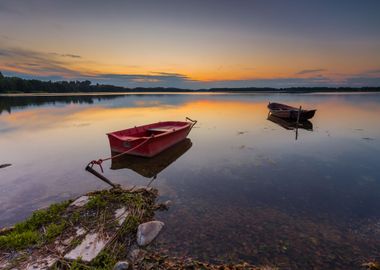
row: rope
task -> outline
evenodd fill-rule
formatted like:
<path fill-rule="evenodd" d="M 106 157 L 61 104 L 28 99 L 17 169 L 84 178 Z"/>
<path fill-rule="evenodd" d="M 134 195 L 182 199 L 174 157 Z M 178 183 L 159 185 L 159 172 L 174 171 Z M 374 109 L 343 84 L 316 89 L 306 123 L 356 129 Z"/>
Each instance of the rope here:
<path fill-rule="evenodd" d="M 153 137 L 150 137 L 148 138 L 139 144 L 132 148 L 126 151 L 121 153 L 107 158 L 95 160 L 93 160 L 88 164 L 91 168 L 95 165 L 98 165 L 100 168 L 102 173 L 104 173 L 104 171 L 102 165 L 103 162 L 109 160 L 116 158 L 117 158 L 130 152 L 131 152 L 137 148 L 141 146 L 151 139 Z"/>

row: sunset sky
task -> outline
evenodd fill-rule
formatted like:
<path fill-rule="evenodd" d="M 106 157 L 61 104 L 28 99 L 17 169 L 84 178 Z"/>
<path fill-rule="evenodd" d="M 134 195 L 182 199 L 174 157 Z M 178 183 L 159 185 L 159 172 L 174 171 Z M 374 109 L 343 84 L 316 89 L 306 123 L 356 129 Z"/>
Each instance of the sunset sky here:
<path fill-rule="evenodd" d="M 133 87 L 139 86 L 150 87 L 157 86 L 189 88 L 193 89 L 215 87 L 240 87 L 337 86 L 380 86 L 380 0 L 374 0 L 250 0 L 233 1 L 217 0 L 188 1 L 176 0 L 135 1 L 21 0 L 0 0 L 0 70 L 4 75 L 53 80 L 89 80 L 95 83 L 102 83 Z"/>

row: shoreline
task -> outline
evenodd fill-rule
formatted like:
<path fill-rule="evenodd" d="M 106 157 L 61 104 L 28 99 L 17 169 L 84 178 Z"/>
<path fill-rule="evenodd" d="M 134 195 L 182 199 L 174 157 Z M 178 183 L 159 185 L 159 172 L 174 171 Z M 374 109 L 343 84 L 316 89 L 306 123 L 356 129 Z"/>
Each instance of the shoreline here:
<path fill-rule="evenodd" d="M 0 93 L 0 97 L 48 97 L 81 96 L 117 96 L 140 95 L 207 95 L 246 94 L 302 94 L 300 95 L 308 94 L 329 95 L 344 94 L 359 95 L 372 94 L 376 94 L 380 93 L 380 90 L 376 91 L 192 91 L 170 92 L 164 92 L 166 91 L 158 92 L 150 91 L 144 92 L 83 92 L 61 93 L 53 93 L 49 92 L 43 93 L 39 92 L 33 93 Z"/>
<path fill-rule="evenodd" d="M 0 269 L 32 269 L 36 270 L 51 269 L 61 270 L 72 269 L 113 269 L 117 270 L 150 269 L 228 269 L 277 270 L 277 267 L 267 265 L 259 267 L 243 262 L 231 264 L 218 265 L 182 257 L 171 257 L 164 253 L 149 248 L 165 225 L 154 218 L 155 212 L 168 210 L 170 203 L 157 203 L 158 190 L 147 187 L 134 187 L 126 189 L 118 188 L 90 192 L 75 199 L 51 205 L 47 208 L 34 211 L 29 218 L 12 226 L 0 229 Z"/>

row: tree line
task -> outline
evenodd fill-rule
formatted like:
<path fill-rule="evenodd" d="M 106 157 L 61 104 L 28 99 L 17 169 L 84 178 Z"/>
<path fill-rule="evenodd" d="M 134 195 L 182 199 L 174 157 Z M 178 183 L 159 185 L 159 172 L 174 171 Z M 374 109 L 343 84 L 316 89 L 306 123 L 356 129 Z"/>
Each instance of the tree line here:
<path fill-rule="evenodd" d="M 193 91 L 202 92 L 286 92 L 290 93 L 313 92 L 332 92 L 336 91 L 345 92 L 357 92 L 361 91 L 368 92 L 380 92 L 380 87 L 362 87 L 358 88 L 344 87 L 300 87 L 280 88 L 258 87 L 234 88 L 217 88 L 193 90 L 167 87 L 160 87 L 144 88 L 146 87 L 128 88 L 119 86 L 99 84 L 92 84 L 90 80 L 78 81 L 44 81 L 33 79 L 24 79 L 17 77 L 12 77 L 4 76 L 0 71 L 0 94 L 3 93 L 77 93 L 106 92 L 195 92 Z"/>
<path fill-rule="evenodd" d="M 168 92 L 174 92 L 191 91 L 177 88 L 165 88 L 161 87 L 151 88 L 144 88 L 140 87 L 136 88 L 128 88 L 119 86 L 100 84 L 92 84 L 90 80 L 78 81 L 79 80 L 71 81 L 44 81 L 33 79 L 24 79 L 17 77 L 12 77 L 4 76 L 0 71 L 0 93 L 74 93 L 107 92 L 161 92 L 159 91 Z"/>

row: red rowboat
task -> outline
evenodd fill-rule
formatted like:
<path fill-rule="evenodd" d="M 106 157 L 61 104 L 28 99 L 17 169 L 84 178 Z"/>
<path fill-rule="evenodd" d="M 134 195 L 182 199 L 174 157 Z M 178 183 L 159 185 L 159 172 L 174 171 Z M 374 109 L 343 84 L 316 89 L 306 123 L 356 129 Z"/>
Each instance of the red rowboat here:
<path fill-rule="evenodd" d="M 187 122 L 173 121 L 160 122 L 136 127 L 113 132 L 107 134 L 109 139 L 111 150 L 112 152 L 123 153 L 131 155 L 146 157 L 152 157 L 173 145 L 185 139 L 193 127 L 197 122 L 186 117 Z"/>
<path fill-rule="evenodd" d="M 292 107 L 284 104 L 276 103 L 269 103 L 268 105 L 268 109 L 269 109 L 271 114 L 277 117 L 296 120 L 298 119 L 301 121 L 309 119 L 313 117 L 316 111 L 317 110 L 306 110 L 299 108 Z"/>

